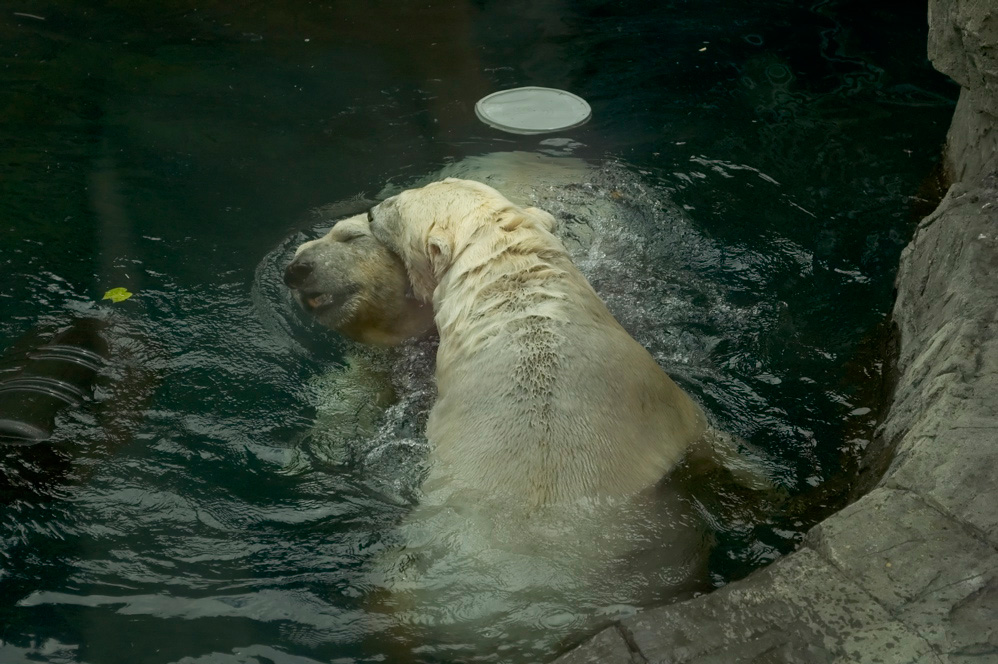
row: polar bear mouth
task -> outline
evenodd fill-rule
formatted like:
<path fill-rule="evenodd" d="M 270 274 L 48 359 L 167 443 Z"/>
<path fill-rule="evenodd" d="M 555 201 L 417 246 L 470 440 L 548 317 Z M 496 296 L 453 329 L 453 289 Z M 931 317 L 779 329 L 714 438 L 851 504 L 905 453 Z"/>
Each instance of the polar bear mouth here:
<path fill-rule="evenodd" d="M 299 294 L 300 300 L 304 307 L 312 314 L 317 314 L 329 308 L 342 305 L 344 297 L 339 294 L 316 292 L 303 292 Z"/>
<path fill-rule="evenodd" d="M 360 287 L 356 285 L 351 285 L 332 291 L 305 290 L 298 293 L 298 297 L 303 307 L 313 316 L 339 318 L 346 306 L 356 294 L 360 291 Z"/>

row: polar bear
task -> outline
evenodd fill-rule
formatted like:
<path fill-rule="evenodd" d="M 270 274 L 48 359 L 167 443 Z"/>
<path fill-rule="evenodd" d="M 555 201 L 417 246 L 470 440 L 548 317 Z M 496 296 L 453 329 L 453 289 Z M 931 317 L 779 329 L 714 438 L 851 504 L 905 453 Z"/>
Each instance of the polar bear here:
<path fill-rule="evenodd" d="M 556 220 L 541 209 L 514 205 L 495 189 L 475 181 L 450 178 L 390 197 L 370 210 L 370 232 L 403 260 L 415 297 L 432 303 L 440 341 L 436 364 L 437 400 L 430 413 L 426 434 L 431 447 L 430 482 L 473 488 L 491 498 L 505 498 L 528 509 L 554 503 L 632 495 L 655 484 L 673 468 L 691 444 L 703 438 L 708 426 L 703 412 L 616 321 L 553 233 Z"/>
<path fill-rule="evenodd" d="M 475 181 L 450 178 L 388 198 L 369 211 L 370 233 L 403 260 L 414 298 L 432 303 L 439 340 L 435 367 L 437 394 L 425 429 L 430 454 L 419 503 L 398 527 L 399 549 L 377 561 L 374 585 L 386 589 L 378 608 L 407 630 L 420 625 L 432 630 L 431 640 L 475 644 L 470 648 L 552 646 L 550 638 L 593 629 L 622 608 L 707 590 L 706 562 L 711 543 L 694 505 L 677 485 L 660 482 L 691 448 L 713 451 L 711 431 L 703 412 L 616 321 L 554 234 L 556 220 L 542 209 L 515 205 L 493 188 Z"/>
<path fill-rule="evenodd" d="M 404 632 L 409 643 L 446 642 L 446 652 L 472 658 L 504 647 L 509 660 L 537 661 L 550 655 L 562 638 L 574 638 L 632 610 L 634 606 L 674 599 L 710 589 L 705 566 L 711 540 L 696 501 L 686 494 L 685 482 L 659 482 L 685 453 L 685 469 L 737 468 L 741 460 L 731 439 L 708 426 L 703 412 L 616 321 L 566 253 L 607 270 L 606 239 L 619 237 L 595 224 L 631 213 L 625 197 L 590 189 L 593 168 L 580 160 L 502 153 L 463 161 L 428 181 L 452 174 L 481 179 L 509 191 L 517 205 L 484 184 L 455 179 L 413 190 L 388 189 L 370 213 L 339 221 L 323 239 L 300 246 L 284 277 L 299 301 L 325 325 L 362 341 L 389 345 L 439 326 L 439 348 L 428 342 L 402 346 L 402 356 L 428 351 L 436 361 L 437 386 L 404 417 L 408 423 L 430 410 L 426 472 L 417 476 L 418 499 L 388 538 L 368 571 L 367 630 L 387 624 L 393 638 Z M 400 437 L 389 420 L 376 433 L 374 420 L 357 421 L 358 403 L 378 393 L 377 377 L 354 361 L 346 372 L 332 374 L 319 427 L 334 426 L 337 440 L 362 427 L 372 450 Z M 555 207 L 564 221 L 557 230 L 553 216 L 529 204 Z"/>

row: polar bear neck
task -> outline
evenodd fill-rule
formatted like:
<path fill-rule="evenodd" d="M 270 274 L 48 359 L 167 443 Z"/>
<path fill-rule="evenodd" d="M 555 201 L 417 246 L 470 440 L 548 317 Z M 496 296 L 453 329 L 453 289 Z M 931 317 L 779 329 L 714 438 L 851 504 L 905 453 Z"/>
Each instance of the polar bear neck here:
<path fill-rule="evenodd" d="M 531 225 L 508 231 L 495 227 L 480 229 L 463 244 L 449 269 L 434 291 L 435 321 L 440 332 L 442 346 L 446 340 L 479 346 L 495 336 L 501 327 L 513 322 L 532 319 L 538 324 L 565 319 L 574 304 L 569 293 L 580 280 L 588 285 L 571 262 L 563 245 L 552 235 Z"/>

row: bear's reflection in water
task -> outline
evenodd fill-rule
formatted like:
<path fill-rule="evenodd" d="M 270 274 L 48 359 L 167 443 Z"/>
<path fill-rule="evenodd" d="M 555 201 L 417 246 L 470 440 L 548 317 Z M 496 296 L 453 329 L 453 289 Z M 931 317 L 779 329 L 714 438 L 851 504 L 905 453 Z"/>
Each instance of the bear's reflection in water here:
<path fill-rule="evenodd" d="M 446 474 L 432 473 L 424 486 L 425 459 L 434 453 L 420 436 L 435 395 L 432 381 L 434 341 L 416 340 L 387 351 L 357 350 L 346 371 L 322 377 L 315 434 L 310 439 L 309 458 L 331 461 L 354 458 L 384 494 L 416 503 L 372 561 L 365 581 L 372 638 L 387 629 L 402 649 L 434 659 L 533 661 L 550 657 L 565 640 L 573 640 L 646 604 L 681 598 L 709 587 L 705 568 L 711 540 L 694 504 L 681 485 L 668 479 L 628 496 L 577 499 L 536 506 L 448 480 Z M 668 233 L 661 223 L 682 224 L 638 184 L 622 192 L 621 168 L 596 171 L 580 160 L 521 153 L 502 153 L 464 160 L 429 179 L 456 176 L 487 182 L 519 205 L 536 205 L 553 213 L 562 221 L 558 233 L 574 259 L 627 329 L 653 351 L 682 354 L 685 349 L 652 344 L 664 323 L 639 305 L 645 295 L 620 284 L 657 281 L 660 293 L 679 302 L 683 299 L 670 282 L 683 283 L 682 276 L 638 253 L 651 245 L 644 233 Z M 299 261 L 335 254 L 341 272 L 355 261 L 344 248 L 349 242 L 368 242 L 366 229 L 346 234 L 334 234 L 298 249 Z M 287 281 L 308 308 L 323 300 L 310 270 L 288 269 Z M 723 456 L 736 461 L 730 437 L 714 436 Z M 329 325 L 357 338 L 355 323 Z M 643 206 L 644 226 L 629 226 Z M 616 178 L 615 186 L 602 186 L 599 181 Z M 398 271 L 398 261 L 383 268 Z M 689 250 L 679 242 L 673 251 Z"/>

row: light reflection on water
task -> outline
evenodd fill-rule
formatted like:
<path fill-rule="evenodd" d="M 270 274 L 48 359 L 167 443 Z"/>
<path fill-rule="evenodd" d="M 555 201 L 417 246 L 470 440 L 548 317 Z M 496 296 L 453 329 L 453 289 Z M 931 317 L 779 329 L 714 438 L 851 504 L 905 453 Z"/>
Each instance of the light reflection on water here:
<path fill-rule="evenodd" d="M 874 406 L 861 389 L 876 367 L 845 368 L 888 308 L 896 259 L 911 230 L 907 207 L 938 153 L 954 94 L 924 64 L 924 14 L 909 8 L 717 3 L 709 14 L 683 3 L 443 3 L 428 14 L 423 3 L 381 2 L 363 9 L 295 2 L 253 9 L 176 0 L 152 10 L 117 1 L 86 9 L 56 0 L 30 9 L 46 19 L 0 16 L 3 168 L 0 189 L 0 346 L 27 347 L 81 315 L 107 318 L 114 359 L 101 377 L 95 401 L 65 415 L 52 445 L 0 450 L 0 659 L 87 662 L 397 661 L 387 623 L 373 611 L 367 566 L 385 553 L 414 499 L 425 443 L 419 435 L 431 397 L 432 343 L 415 344 L 384 361 L 401 398 L 371 436 L 346 442 L 313 429 L 330 418 L 324 380 L 353 349 L 300 317 L 279 281 L 279 270 L 297 243 L 324 225 L 309 209 L 411 183 L 447 168 L 460 172 L 465 157 L 515 149 L 583 158 L 600 168 L 582 184 L 537 191 L 538 203 L 563 218 L 572 254 L 621 321 L 720 424 L 766 452 L 773 477 L 795 497 L 834 483 L 846 439 L 869 437 Z M 756 505 L 716 482 L 694 504 L 717 538 L 708 579 L 722 584 L 790 549 L 814 516 L 791 505 Z M 591 101 L 595 119 L 564 142 L 508 137 L 477 125 L 470 105 L 486 91 L 528 83 L 566 87 Z M 545 625 L 552 640 L 570 631 L 579 614 L 523 610 L 518 619 Z M 137 295 L 121 305 L 93 304 L 104 289 L 125 285 Z M 420 649 L 417 661 L 455 659 L 457 641 Z M 606 620 L 631 610 L 630 597 L 592 612 Z"/>

